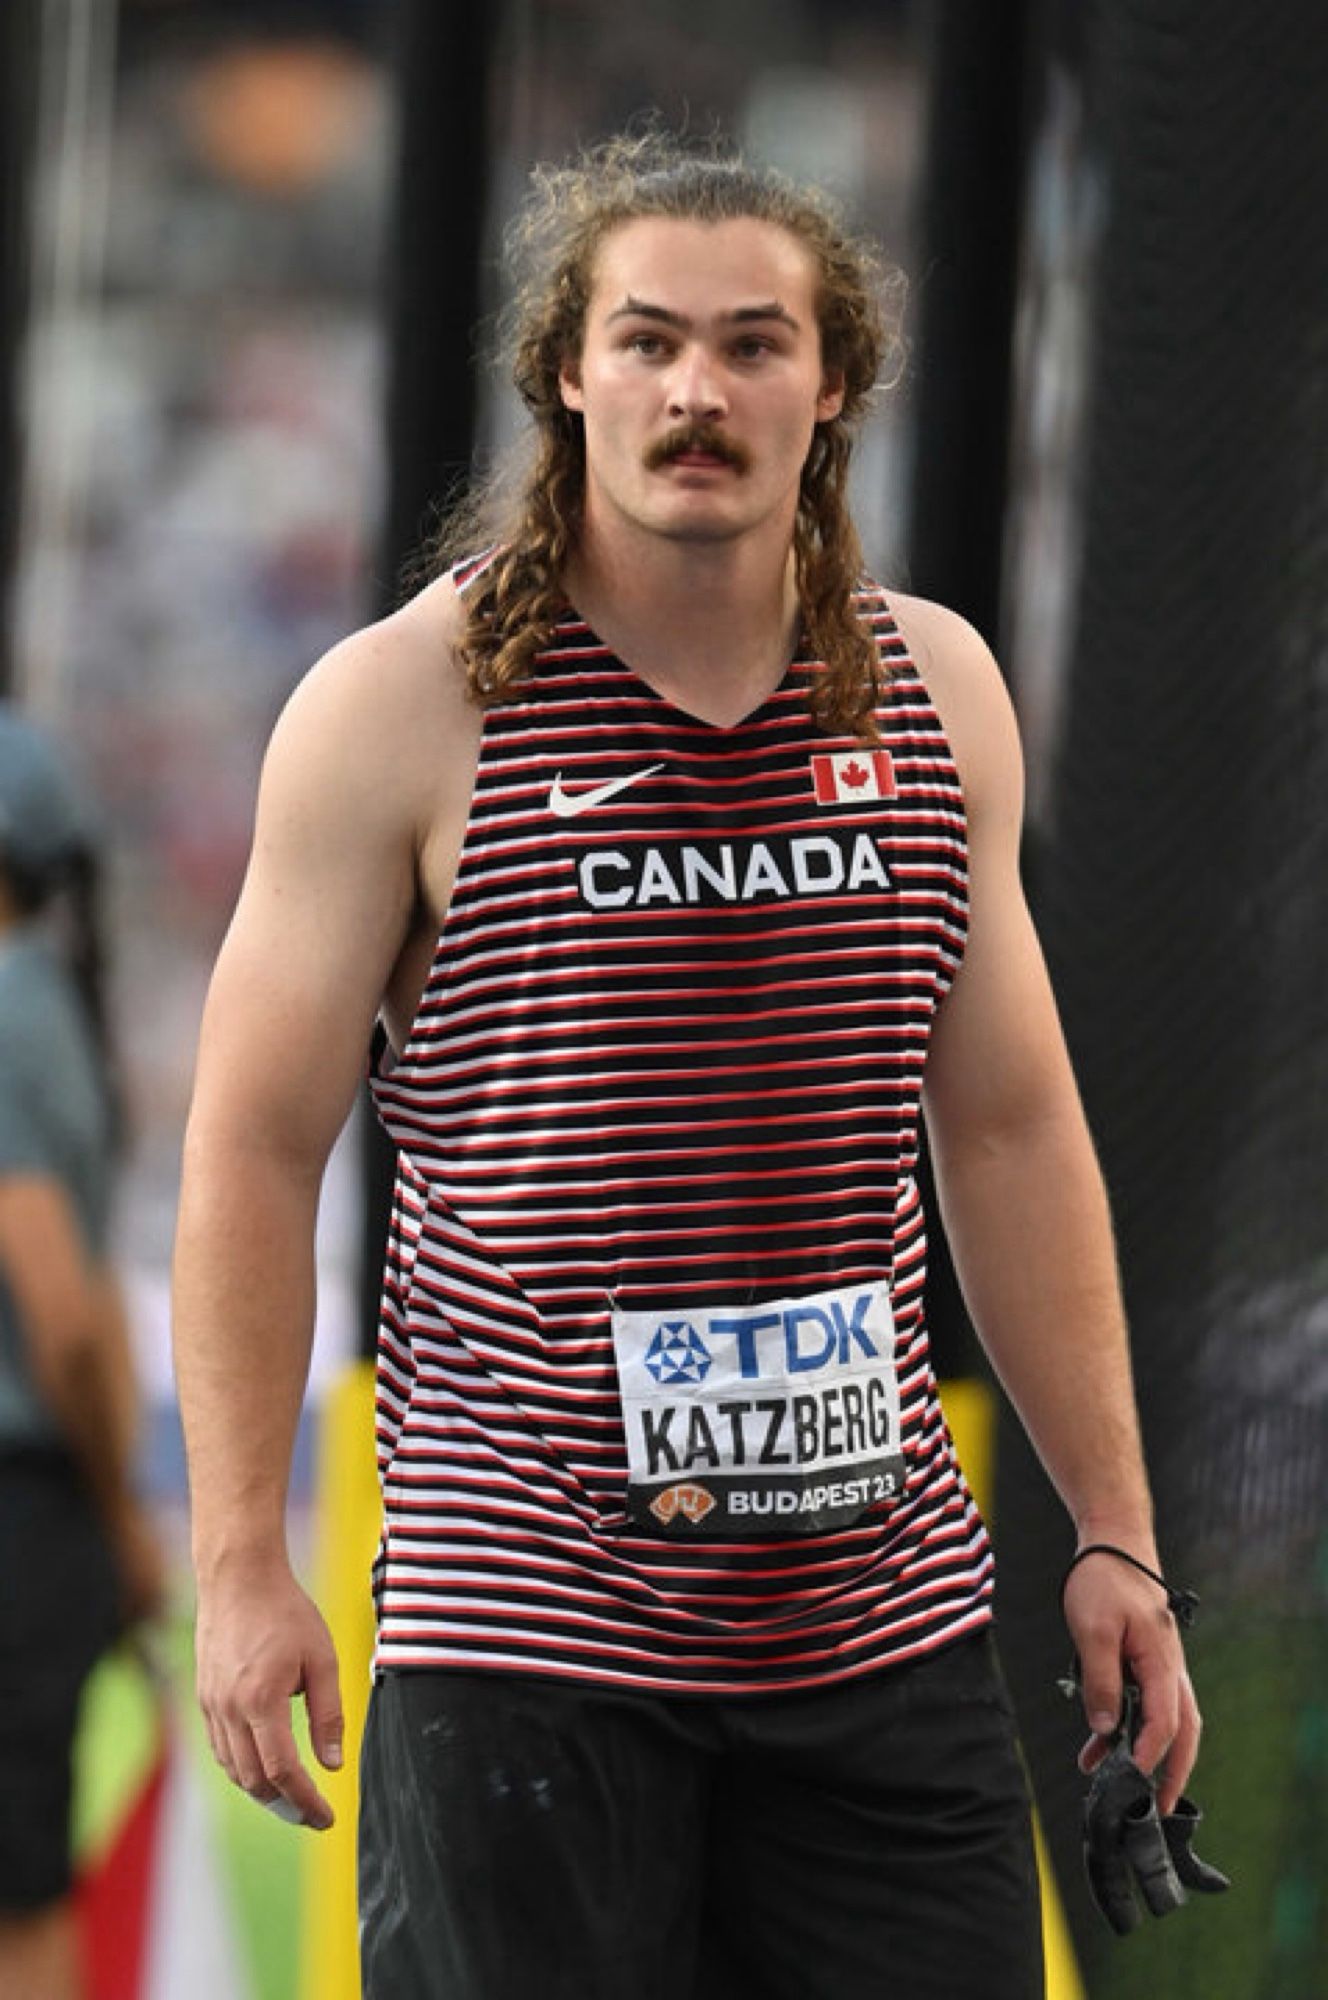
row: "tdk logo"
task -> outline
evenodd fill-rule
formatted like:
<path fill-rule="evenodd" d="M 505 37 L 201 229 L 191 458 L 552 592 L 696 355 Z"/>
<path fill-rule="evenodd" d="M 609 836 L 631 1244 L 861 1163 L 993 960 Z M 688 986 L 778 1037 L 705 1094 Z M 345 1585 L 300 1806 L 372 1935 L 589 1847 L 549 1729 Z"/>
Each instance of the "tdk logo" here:
<path fill-rule="evenodd" d="M 869 1290 L 857 1294 L 848 1310 L 840 1299 L 829 1300 L 825 1305 L 806 1303 L 713 1316 L 706 1323 L 711 1341 L 728 1336 L 736 1342 L 739 1372 L 745 1380 L 777 1372 L 793 1375 L 851 1363 L 857 1354 L 878 1359 L 881 1352 L 866 1323 L 876 1296 Z M 762 1351 L 770 1341 L 774 1344 L 773 1366 L 762 1367 Z"/>
<path fill-rule="evenodd" d="M 656 1381 L 662 1385 L 702 1382 L 711 1368 L 711 1358 L 704 1344 L 690 1323 L 683 1321 L 662 1323 L 649 1345 L 644 1358 L 646 1366 Z"/>

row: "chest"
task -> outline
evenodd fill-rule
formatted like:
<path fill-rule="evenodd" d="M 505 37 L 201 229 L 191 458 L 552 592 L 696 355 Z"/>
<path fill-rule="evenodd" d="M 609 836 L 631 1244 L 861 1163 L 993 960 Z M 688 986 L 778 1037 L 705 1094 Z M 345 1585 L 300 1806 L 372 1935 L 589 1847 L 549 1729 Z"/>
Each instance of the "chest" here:
<path fill-rule="evenodd" d="M 712 926 L 727 912 L 741 924 L 802 907 L 840 907 L 848 918 L 899 903 L 923 874 L 957 889 L 964 860 L 962 801 L 948 751 L 931 718 L 897 705 L 878 745 L 828 739 L 813 728 L 795 689 L 734 730 L 715 730 L 626 691 L 616 701 L 592 685 L 577 698 L 491 719 L 481 748 L 476 785 L 449 905 L 456 921 L 481 905 L 494 917 L 542 906 L 593 932 L 633 915 L 648 927 L 673 917 Z"/>

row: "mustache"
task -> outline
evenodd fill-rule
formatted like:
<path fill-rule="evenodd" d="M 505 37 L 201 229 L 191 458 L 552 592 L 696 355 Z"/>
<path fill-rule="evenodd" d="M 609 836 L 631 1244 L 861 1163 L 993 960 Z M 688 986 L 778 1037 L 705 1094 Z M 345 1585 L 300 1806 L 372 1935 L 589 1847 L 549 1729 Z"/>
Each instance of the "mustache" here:
<path fill-rule="evenodd" d="M 712 456 L 742 472 L 746 471 L 749 463 L 747 453 L 715 426 L 702 422 L 676 426 L 653 444 L 647 452 L 645 461 L 648 469 L 655 470 L 684 454 L 694 452 Z"/>

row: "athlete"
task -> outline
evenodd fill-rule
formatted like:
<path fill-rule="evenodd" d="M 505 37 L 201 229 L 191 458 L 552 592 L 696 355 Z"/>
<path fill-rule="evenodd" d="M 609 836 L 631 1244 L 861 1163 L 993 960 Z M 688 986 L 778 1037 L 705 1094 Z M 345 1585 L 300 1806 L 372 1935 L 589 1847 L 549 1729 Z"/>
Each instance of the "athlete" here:
<path fill-rule="evenodd" d="M 1043 1989 L 1025 1785 L 990 1638 L 992 1556 L 939 1409 L 922 1320 L 923 1227 L 914 1175 L 924 1106 L 948 1229 L 975 1324 L 1086 1546 L 1103 1544 L 1158 1568 L 1107 1207 L 1016 868 L 1022 794 L 1016 729 L 997 667 L 961 618 L 866 580 L 845 496 L 852 439 L 889 349 L 880 264 L 819 198 L 719 151 L 691 152 L 651 134 L 539 173 L 520 228 L 515 377 L 532 419 L 533 457 L 505 512 L 398 612 L 334 648 L 296 692 L 269 747 L 251 867 L 206 1007 L 180 1221 L 176 1342 L 193 1489 L 200 1696 L 216 1754 L 237 1785 L 318 1829 L 332 1814 L 292 1739 L 290 1700 L 303 1695 L 318 1760 L 341 1761 L 338 1673 L 327 1628 L 288 1564 L 282 1514 L 313 1319 L 313 1228 L 321 1174 L 381 1020 L 373 1089 L 401 1162 L 383 1295 L 377 1411 L 385 1525 L 374 1577 L 379 1639 L 362 1775 L 361 1903 L 365 1991 L 375 1998 L 867 1995 L 1025 2000 Z M 1064 1593 L 1091 1732 L 1083 1766 L 1102 1761 L 1133 1678 L 1144 1714 L 1135 1753 L 1169 1811 L 1193 1762 L 1200 1725 L 1167 1595 L 1132 1563 L 1106 1551 L 1077 1562 Z"/>

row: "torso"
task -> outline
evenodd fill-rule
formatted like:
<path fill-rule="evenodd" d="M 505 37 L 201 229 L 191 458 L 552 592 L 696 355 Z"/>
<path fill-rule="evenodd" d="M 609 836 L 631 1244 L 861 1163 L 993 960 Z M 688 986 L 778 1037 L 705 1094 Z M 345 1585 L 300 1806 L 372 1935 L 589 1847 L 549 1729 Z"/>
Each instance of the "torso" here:
<path fill-rule="evenodd" d="M 963 808 L 945 736 L 877 598 L 883 640 L 902 674 L 882 713 L 889 753 L 880 768 L 810 724 L 803 667 L 729 732 L 664 700 L 571 619 L 560 632 L 535 689 L 447 737 L 448 810 L 429 818 L 420 848 L 421 914 L 395 970 L 393 1038 L 397 1054 L 376 1089 L 402 1158 L 383 1331 L 379 1434 L 388 1526 L 379 1580 L 383 1663 L 510 1665 L 672 1686 L 812 1685 L 920 1651 L 986 1619 L 990 1558 L 936 1406 L 921 1318 L 922 1223 L 912 1172 L 928 1024 L 956 966 L 963 930 Z M 711 1308 L 765 1311 L 798 1301 L 794 1345 L 840 1310 L 866 1336 L 874 1324 L 858 1293 L 884 1283 L 891 1294 L 903 1433 L 885 1471 L 884 1508 L 835 1479 L 827 1523 L 794 1540 L 713 1540 L 714 1528 L 668 1540 L 629 1498 L 616 1314 L 693 1314 L 708 1340 Z M 821 799 L 819 784 L 838 757 L 844 796 Z M 797 1349 L 794 1384 L 814 1360 Z"/>

